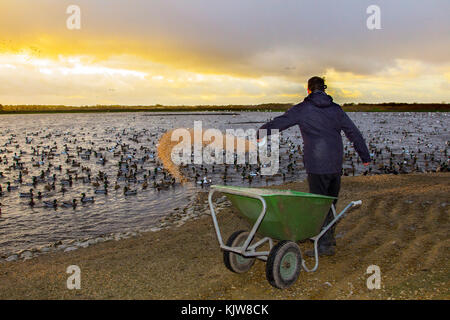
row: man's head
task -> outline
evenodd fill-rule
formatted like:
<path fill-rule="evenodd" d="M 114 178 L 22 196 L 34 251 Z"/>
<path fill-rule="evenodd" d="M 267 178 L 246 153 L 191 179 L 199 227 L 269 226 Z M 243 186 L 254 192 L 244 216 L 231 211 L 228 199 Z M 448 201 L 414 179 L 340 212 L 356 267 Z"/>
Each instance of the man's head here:
<path fill-rule="evenodd" d="M 316 91 L 324 91 L 327 87 L 323 78 L 316 76 L 314 76 L 308 80 L 308 90 L 307 88 L 308 94 L 309 94 Z"/>

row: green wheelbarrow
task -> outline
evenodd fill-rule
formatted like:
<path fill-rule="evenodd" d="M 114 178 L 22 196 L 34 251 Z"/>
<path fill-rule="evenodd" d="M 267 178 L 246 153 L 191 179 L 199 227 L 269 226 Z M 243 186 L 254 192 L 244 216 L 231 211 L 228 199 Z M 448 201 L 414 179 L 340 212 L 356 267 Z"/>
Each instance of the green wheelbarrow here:
<path fill-rule="evenodd" d="M 316 271 L 319 263 L 318 254 L 318 241 L 328 229 L 332 227 L 351 207 L 361 205 L 362 201 L 352 201 L 337 215 L 333 202 L 337 198 L 315 194 L 286 190 L 281 190 L 213 185 L 210 190 L 208 199 L 214 226 L 220 247 L 223 251 L 224 264 L 230 270 L 237 273 L 245 273 L 252 267 L 256 258 L 266 262 L 266 278 L 272 286 L 281 289 L 289 287 L 297 280 L 302 268 L 308 272 Z M 253 226 L 250 231 L 243 230 L 234 232 L 224 244 L 213 205 L 213 195 L 217 192 L 224 193 L 245 219 Z M 314 245 L 315 265 L 310 270 L 302 258 L 301 251 L 297 243 L 308 239 L 312 240 Z M 327 225 L 323 227 L 330 206 L 335 218 Z M 269 242 L 269 251 L 258 251 L 258 248 Z M 256 233 L 262 236 L 260 240 L 253 243 Z M 274 240 L 279 242 L 274 246 Z"/>

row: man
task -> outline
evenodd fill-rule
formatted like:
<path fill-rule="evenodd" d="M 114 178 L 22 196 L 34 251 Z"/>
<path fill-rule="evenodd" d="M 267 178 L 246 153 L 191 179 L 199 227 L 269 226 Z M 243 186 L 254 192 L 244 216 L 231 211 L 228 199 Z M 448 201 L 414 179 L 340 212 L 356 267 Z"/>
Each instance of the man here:
<path fill-rule="evenodd" d="M 282 115 L 263 125 L 260 129 L 267 129 L 267 135 L 271 134 L 271 129 L 285 130 L 297 124 L 300 128 L 304 144 L 304 155 L 303 159 L 307 175 L 310 193 L 320 194 L 337 197 L 339 193 L 343 159 L 343 145 L 341 135 L 341 130 L 345 132 L 346 137 L 352 142 L 362 161 L 365 166 L 369 165 L 370 155 L 363 136 L 352 121 L 338 104 L 334 103 L 332 97 L 325 93 L 326 86 L 322 77 L 312 77 L 308 82 L 308 96 L 300 103 L 292 107 Z M 319 255 L 334 255 L 336 242 L 334 236 L 335 224 L 320 239 L 318 245 Z M 334 219 L 331 208 L 324 222 L 324 227 Z M 306 255 L 314 255 L 314 251 L 308 251 Z"/>

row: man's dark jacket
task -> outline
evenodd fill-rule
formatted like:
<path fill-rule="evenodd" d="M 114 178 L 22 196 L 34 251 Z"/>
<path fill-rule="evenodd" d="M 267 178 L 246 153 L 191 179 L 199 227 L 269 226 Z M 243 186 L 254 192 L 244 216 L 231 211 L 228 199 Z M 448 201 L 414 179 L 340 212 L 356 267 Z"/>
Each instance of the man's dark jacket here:
<path fill-rule="evenodd" d="M 341 134 L 341 129 L 353 144 L 363 163 L 370 162 L 370 155 L 364 139 L 361 133 L 352 121 L 339 105 L 333 102 L 332 97 L 320 90 L 310 94 L 300 103 L 292 107 L 282 115 L 263 125 L 260 129 L 267 129 L 268 135 L 271 135 L 270 129 L 277 129 L 282 131 L 296 125 L 300 128 L 304 143 L 304 162 L 307 173 L 316 174 L 329 174 L 340 173 L 342 169 L 343 157 L 343 146 Z"/>

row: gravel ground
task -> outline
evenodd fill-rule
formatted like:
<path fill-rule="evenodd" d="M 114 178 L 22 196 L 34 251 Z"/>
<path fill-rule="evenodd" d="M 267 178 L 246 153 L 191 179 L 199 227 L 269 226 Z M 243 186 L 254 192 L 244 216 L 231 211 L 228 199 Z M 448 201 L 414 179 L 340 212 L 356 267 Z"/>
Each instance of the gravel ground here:
<path fill-rule="evenodd" d="M 200 194 L 196 207 L 202 214 L 168 229 L 146 233 L 125 240 L 105 242 L 71 251 L 54 251 L 29 260 L 0 263 L 0 299 L 446 299 L 450 299 L 449 244 L 449 215 L 450 173 L 424 174 L 343 177 L 341 193 L 338 210 L 352 200 L 363 199 L 363 205 L 348 214 L 337 227 L 337 255 L 321 258 L 319 268 L 315 273 L 302 272 L 298 280 L 291 288 L 280 290 L 271 287 L 265 279 L 265 263 L 258 260 L 248 273 L 240 275 L 229 272 L 224 266 L 210 217 L 205 209 L 207 194 Z M 225 239 L 234 231 L 248 228 L 245 222 L 233 213 L 234 209 L 224 201 L 219 216 Z M 69 275 L 65 271 L 69 265 L 78 265 L 81 270 L 81 290 L 68 290 L 66 284 Z M 381 289 L 369 290 L 366 285 L 367 277 L 366 270 L 369 265 L 378 265 L 381 271 Z M 307 191 L 306 183 L 292 183 L 276 187 Z M 310 243 L 303 243 L 300 248 L 312 247 Z"/>

